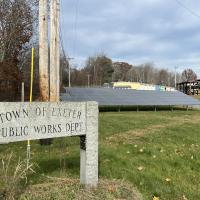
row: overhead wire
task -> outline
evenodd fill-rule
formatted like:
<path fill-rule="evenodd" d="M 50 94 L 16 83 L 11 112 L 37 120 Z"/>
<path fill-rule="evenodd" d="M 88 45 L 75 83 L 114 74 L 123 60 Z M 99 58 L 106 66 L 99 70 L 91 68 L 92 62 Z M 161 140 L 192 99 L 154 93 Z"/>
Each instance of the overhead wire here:
<path fill-rule="evenodd" d="M 75 14 L 74 18 L 73 33 L 74 36 L 72 42 L 72 56 L 75 57 L 76 52 L 76 48 L 77 32 L 78 17 L 79 15 L 79 0 L 76 0 L 75 5 Z M 65 51 L 63 39 L 62 26 L 60 26 L 60 34 L 61 48 L 63 55 L 66 60 L 69 60 L 70 59 L 69 55 L 68 54 L 67 56 Z M 62 13 L 61 11 L 61 18 L 63 24 L 64 22 L 63 11 Z M 63 10 L 63 5 L 62 0 L 61 1 L 61 10 Z"/>
<path fill-rule="evenodd" d="M 73 58 L 70 58 L 68 54 L 66 57 L 66 54 L 64 46 L 62 30 L 62 26 L 60 26 L 60 37 L 61 49 L 64 59 L 64 66 L 68 66 L 67 69 L 68 69 L 69 77 L 69 88 L 71 84 L 70 81 L 70 60 L 73 59 L 74 59 L 76 52 L 76 48 L 77 32 L 78 17 L 79 7 L 79 0 L 76 0 L 75 5 L 75 14 L 74 19 L 73 34 L 74 36 L 72 42 L 72 54 Z M 62 11 L 61 13 L 61 18 L 63 24 L 64 22 L 64 20 L 63 13 Z M 63 3 L 62 0 L 61 1 L 61 8 L 63 12 Z M 62 69 L 61 72 L 61 77 L 63 76 L 62 73 Z"/>
<path fill-rule="evenodd" d="M 74 19 L 73 34 L 74 36 L 72 42 L 72 55 L 74 59 L 76 56 L 76 50 L 77 34 L 77 29 L 79 14 L 79 6 L 80 0 L 76 0 L 75 3 L 75 14 Z M 183 8 L 192 15 L 196 17 L 200 18 L 200 15 L 196 13 L 196 12 L 189 8 L 179 0 L 175 0 L 175 1 L 179 6 Z M 70 60 L 69 59 L 69 58 L 68 54 L 66 57 L 66 53 L 64 47 L 63 37 L 61 25 L 60 28 L 60 34 L 61 48 L 63 55 L 66 61 Z M 64 22 L 63 14 L 61 11 L 61 14 L 62 22 Z M 63 5 L 62 0 L 61 0 L 61 5 L 63 11 Z"/>
<path fill-rule="evenodd" d="M 62 60 L 63 62 L 61 66 L 62 66 L 60 72 L 61 82 L 61 86 L 63 83 L 63 70 L 68 70 L 68 72 L 70 71 L 69 68 L 69 57 L 65 50 L 64 45 L 63 39 L 63 35 L 62 31 L 63 32 L 62 26 L 61 24 L 59 33 L 60 43 L 60 47 L 62 54 L 63 58 Z M 64 23 L 63 11 L 63 7 L 62 0 L 59 2 L 61 2 L 60 4 L 61 8 L 61 12 L 60 13 L 62 24 Z"/>
<path fill-rule="evenodd" d="M 196 17 L 200 18 L 200 15 L 196 13 L 196 12 L 189 8 L 185 5 L 179 0 L 175 0 L 177 4 L 186 10 L 192 15 Z"/>
<path fill-rule="evenodd" d="M 200 18 L 200 15 L 193 11 L 193 10 L 189 8 L 185 5 L 179 0 L 175 0 L 178 5 L 183 8 L 187 11 L 192 15 L 198 18 Z M 194 67 L 194 66 L 193 65 L 193 67 Z"/>
<path fill-rule="evenodd" d="M 78 18 L 79 16 L 79 2 L 81 1 L 77 0 L 76 0 L 75 5 L 75 13 L 74 22 L 74 26 L 73 29 L 74 27 L 73 33 L 74 31 L 73 45 L 72 43 L 73 47 L 72 45 L 73 51 L 73 55 L 75 58 L 76 54 L 76 47 L 77 33 Z"/>
<path fill-rule="evenodd" d="M 60 33 L 59 38 L 60 36 L 60 45 L 62 53 L 64 57 L 65 62 L 67 62 L 67 58 L 70 57 L 68 55 L 65 51 L 63 39 L 62 26 L 60 26 Z M 64 20 L 63 13 L 62 11 L 61 14 L 61 18 L 63 24 L 64 22 Z M 61 9 L 63 12 L 63 8 L 62 0 L 61 1 L 61 5 L 60 3 L 61 7 Z M 66 55 L 67 54 L 67 57 Z"/>

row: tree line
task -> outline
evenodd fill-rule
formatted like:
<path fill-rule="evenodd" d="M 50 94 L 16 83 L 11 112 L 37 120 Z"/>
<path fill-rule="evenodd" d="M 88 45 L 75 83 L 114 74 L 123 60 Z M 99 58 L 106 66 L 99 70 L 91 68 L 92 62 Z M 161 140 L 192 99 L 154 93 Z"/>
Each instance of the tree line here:
<path fill-rule="evenodd" d="M 170 71 L 164 68 L 158 68 L 152 63 L 146 63 L 138 65 L 133 65 L 126 62 L 113 62 L 112 59 L 103 54 L 101 54 L 96 56 L 90 57 L 87 60 L 84 66 L 79 69 L 72 67 L 71 74 L 71 82 L 72 86 L 88 86 L 88 84 L 91 86 L 101 86 L 105 83 L 108 83 L 122 81 L 138 82 L 152 84 L 162 85 L 174 87 L 175 85 L 175 71 Z M 193 81 L 197 79 L 197 75 L 193 70 L 189 68 L 190 69 L 186 69 L 181 73 L 176 71 L 176 82 L 187 81 Z M 63 81 L 66 86 L 68 82 L 68 70 L 66 69 L 64 74 Z"/>

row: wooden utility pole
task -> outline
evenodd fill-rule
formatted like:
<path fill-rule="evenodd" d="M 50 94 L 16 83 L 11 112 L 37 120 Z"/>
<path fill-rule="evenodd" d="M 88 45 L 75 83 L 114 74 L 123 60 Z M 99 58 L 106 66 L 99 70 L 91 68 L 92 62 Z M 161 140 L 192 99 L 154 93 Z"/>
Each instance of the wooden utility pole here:
<path fill-rule="evenodd" d="M 73 58 L 68 57 L 67 60 L 68 58 L 68 65 L 69 63 L 68 68 L 68 86 L 70 89 L 71 85 L 71 73 L 70 60 L 75 59 Z"/>
<path fill-rule="evenodd" d="M 50 101 L 54 102 L 58 102 L 59 101 L 60 93 L 60 49 L 59 32 L 60 4 L 60 0 L 51 0 L 50 17 L 50 23 L 51 27 L 50 30 L 51 30 L 50 37 Z"/>
<path fill-rule="evenodd" d="M 96 67 L 94 62 L 94 73 L 93 84 L 95 87 L 96 83 Z"/>
<path fill-rule="evenodd" d="M 70 62 L 69 65 L 68 77 L 69 81 L 68 79 L 69 83 L 68 87 L 70 88 L 71 86 L 71 71 Z"/>
<path fill-rule="evenodd" d="M 56 60 L 57 76 L 57 101 L 61 100 L 60 99 L 60 0 L 57 0 L 56 9 L 56 21 L 57 19 L 56 28 L 56 42 L 57 40 L 56 47 L 56 53 L 57 51 Z"/>
<path fill-rule="evenodd" d="M 39 0 L 39 73 L 40 91 L 40 96 L 42 101 L 49 101 L 49 82 L 48 63 L 48 0 Z"/>
<path fill-rule="evenodd" d="M 175 88 L 176 90 L 177 78 L 177 68 L 179 67 L 175 66 Z"/>
<path fill-rule="evenodd" d="M 92 75 L 88 74 L 87 77 L 88 75 L 88 89 L 90 86 L 90 76 Z"/>

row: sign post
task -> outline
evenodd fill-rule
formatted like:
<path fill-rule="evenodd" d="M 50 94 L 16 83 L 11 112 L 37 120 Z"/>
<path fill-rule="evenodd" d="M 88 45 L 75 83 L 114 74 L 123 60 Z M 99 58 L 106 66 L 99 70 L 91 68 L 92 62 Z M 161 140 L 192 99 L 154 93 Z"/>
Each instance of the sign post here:
<path fill-rule="evenodd" d="M 7 143 L 21 141 L 61 137 L 74 136 L 80 136 L 80 183 L 90 187 L 96 187 L 98 183 L 98 104 L 95 102 L 63 102 L 55 103 L 45 102 L 23 103 L 25 102 L 14 103 L 0 102 L 0 143 Z"/>

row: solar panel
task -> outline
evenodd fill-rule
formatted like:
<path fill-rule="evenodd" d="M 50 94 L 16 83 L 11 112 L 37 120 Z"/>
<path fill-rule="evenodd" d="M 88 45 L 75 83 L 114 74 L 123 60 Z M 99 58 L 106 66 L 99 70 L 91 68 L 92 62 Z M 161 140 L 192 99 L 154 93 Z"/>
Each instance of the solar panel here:
<path fill-rule="evenodd" d="M 200 101 L 193 98 L 192 97 L 180 92 L 154 91 L 146 91 L 126 89 L 99 88 L 66 88 L 66 93 L 62 93 L 61 96 L 61 100 L 64 101 L 80 102 L 81 101 L 94 101 L 98 102 L 100 106 L 110 106 L 108 105 L 117 106 L 148 106 L 181 105 L 200 105 Z"/>

